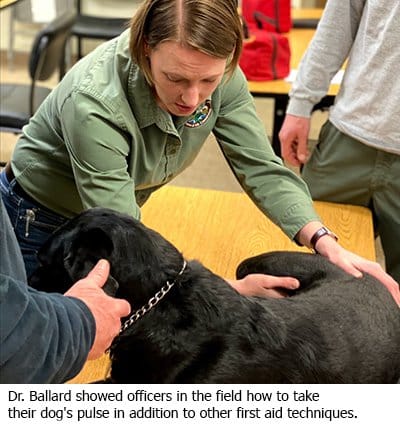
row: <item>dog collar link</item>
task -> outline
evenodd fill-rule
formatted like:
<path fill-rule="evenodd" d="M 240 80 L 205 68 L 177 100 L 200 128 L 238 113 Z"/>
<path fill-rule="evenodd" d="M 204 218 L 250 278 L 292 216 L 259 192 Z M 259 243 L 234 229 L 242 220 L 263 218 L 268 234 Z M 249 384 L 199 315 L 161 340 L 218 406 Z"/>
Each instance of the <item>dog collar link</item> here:
<path fill-rule="evenodd" d="M 181 269 L 175 278 L 172 282 L 167 281 L 165 285 L 144 305 L 139 309 L 133 312 L 130 316 L 124 323 L 121 327 L 119 334 L 123 333 L 125 331 L 155 306 L 170 290 L 176 283 L 178 278 L 182 275 L 187 266 L 186 260 L 184 260 L 183 264 Z"/>

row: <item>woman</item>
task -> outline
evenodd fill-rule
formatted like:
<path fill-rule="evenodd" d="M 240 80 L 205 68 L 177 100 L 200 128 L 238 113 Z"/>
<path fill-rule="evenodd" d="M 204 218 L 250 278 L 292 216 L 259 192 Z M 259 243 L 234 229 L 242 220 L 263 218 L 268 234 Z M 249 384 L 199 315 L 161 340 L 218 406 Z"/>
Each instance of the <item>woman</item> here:
<path fill-rule="evenodd" d="M 242 46 L 242 31 L 235 0 L 146 0 L 133 18 L 129 29 L 119 37 L 100 46 L 73 67 L 32 118 L 18 142 L 10 164 L 3 176 L 4 199 L 17 233 L 29 274 L 37 266 L 35 252 L 55 227 L 84 209 L 96 206 L 108 207 L 139 217 L 141 207 L 153 191 L 165 184 L 191 164 L 210 132 L 214 134 L 232 170 L 246 192 L 260 209 L 298 243 L 312 247 L 350 273 L 360 277 L 362 270 L 375 275 L 396 295 L 399 287 L 377 264 L 366 260 L 342 248 L 329 230 L 324 229 L 314 209 L 306 186 L 297 176 L 283 166 L 281 160 L 273 153 L 262 124 L 259 120 L 244 76 L 237 66 Z M 294 285 L 294 280 L 280 278 L 272 280 L 267 278 L 252 278 L 251 283 L 235 287 L 246 293 L 254 292 L 255 286 Z"/>

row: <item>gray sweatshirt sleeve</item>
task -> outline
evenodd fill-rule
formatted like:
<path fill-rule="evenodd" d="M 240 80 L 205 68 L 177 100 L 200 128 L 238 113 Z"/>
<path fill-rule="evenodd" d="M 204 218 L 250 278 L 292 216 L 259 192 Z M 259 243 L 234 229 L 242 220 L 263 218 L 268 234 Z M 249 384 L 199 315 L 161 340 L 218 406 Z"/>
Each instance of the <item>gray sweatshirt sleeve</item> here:
<path fill-rule="evenodd" d="M 321 100 L 327 93 L 331 80 L 337 71 L 340 70 L 351 50 L 358 28 L 363 9 L 365 4 L 365 0 L 328 0 L 315 34 L 300 63 L 296 78 L 289 93 L 290 100 L 287 110 L 288 114 L 306 117 L 310 117 L 313 106 Z"/>

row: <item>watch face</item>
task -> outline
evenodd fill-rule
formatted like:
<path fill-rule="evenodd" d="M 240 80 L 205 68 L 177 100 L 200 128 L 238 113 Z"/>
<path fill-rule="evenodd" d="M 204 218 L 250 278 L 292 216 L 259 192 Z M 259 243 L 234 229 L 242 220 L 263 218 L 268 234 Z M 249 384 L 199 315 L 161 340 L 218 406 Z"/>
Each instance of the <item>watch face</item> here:
<path fill-rule="evenodd" d="M 317 230 L 317 232 L 311 237 L 310 244 L 311 248 L 316 252 L 317 252 L 315 248 L 317 243 L 320 238 L 326 235 L 327 235 L 331 237 L 337 241 L 338 239 L 338 237 L 331 231 L 325 227 L 321 227 L 321 228 Z"/>

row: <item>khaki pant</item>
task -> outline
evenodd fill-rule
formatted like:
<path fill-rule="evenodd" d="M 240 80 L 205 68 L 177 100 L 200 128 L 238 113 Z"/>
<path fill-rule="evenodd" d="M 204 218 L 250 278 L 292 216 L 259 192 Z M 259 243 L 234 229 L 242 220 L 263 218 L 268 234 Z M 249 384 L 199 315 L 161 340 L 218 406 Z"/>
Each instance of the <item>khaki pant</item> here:
<path fill-rule="evenodd" d="M 400 283 L 400 156 L 382 151 L 368 146 L 342 133 L 327 120 L 321 130 L 318 143 L 308 163 L 303 167 L 302 176 L 308 185 L 313 199 L 358 205 L 369 207 L 373 213 L 376 233 L 380 235 L 386 263 L 386 271 Z"/>

